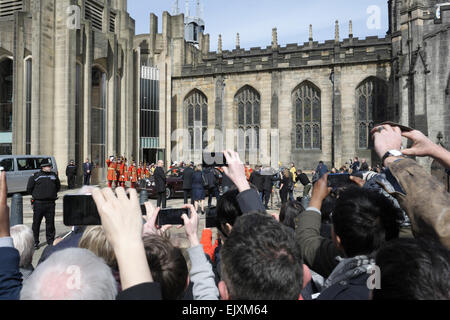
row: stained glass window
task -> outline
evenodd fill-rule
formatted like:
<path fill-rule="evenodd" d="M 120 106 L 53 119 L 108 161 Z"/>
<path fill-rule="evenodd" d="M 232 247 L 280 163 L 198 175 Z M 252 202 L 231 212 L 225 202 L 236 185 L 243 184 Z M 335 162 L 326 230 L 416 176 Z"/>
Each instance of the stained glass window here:
<path fill-rule="evenodd" d="M 186 110 L 187 128 L 190 135 L 189 140 L 190 144 L 189 147 L 190 150 L 201 150 L 205 149 L 205 144 L 208 145 L 203 136 L 207 130 L 208 126 L 208 104 L 206 96 L 198 90 L 193 90 L 185 99 L 184 103 Z"/>
<path fill-rule="evenodd" d="M 321 149 L 322 145 L 321 138 L 321 94 L 319 89 L 313 84 L 305 80 L 294 92 L 293 95 L 293 106 L 295 109 L 296 118 L 295 129 L 295 147 L 297 150 L 316 149 Z"/>
<path fill-rule="evenodd" d="M 380 123 L 386 120 L 386 115 L 387 87 L 384 81 L 374 77 L 370 77 L 364 81 L 357 89 L 358 113 L 358 128 L 359 132 L 358 139 L 359 143 L 358 144 L 360 149 L 367 149 L 371 147 L 372 140 L 371 139 L 370 132 L 376 123 Z"/>
<path fill-rule="evenodd" d="M 255 152 L 259 149 L 260 145 L 259 129 L 260 127 L 261 115 L 260 96 L 255 89 L 248 86 L 246 86 L 237 92 L 235 99 L 238 110 L 238 125 L 241 130 L 238 136 L 238 150 L 246 152 L 248 157 L 248 151 Z"/>

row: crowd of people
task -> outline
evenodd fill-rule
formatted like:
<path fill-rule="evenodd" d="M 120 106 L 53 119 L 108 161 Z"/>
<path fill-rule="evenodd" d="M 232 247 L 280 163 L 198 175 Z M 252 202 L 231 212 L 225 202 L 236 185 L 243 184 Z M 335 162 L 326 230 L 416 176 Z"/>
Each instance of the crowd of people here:
<path fill-rule="evenodd" d="M 116 187 L 121 187 L 125 188 L 127 182 L 130 182 L 130 188 L 136 188 L 138 182 L 143 179 L 150 178 L 154 172 L 156 168 L 155 164 L 148 165 L 147 163 L 141 162 L 137 165 L 136 161 L 132 160 L 130 163 L 124 156 L 118 156 L 116 157 L 112 156 L 106 161 L 107 169 L 107 176 L 108 184 L 109 188 Z"/>
<path fill-rule="evenodd" d="M 70 236 L 47 248 L 35 270 L 30 264 L 33 253 L 33 236 L 25 226 L 10 228 L 5 172 L 0 173 L 0 299 L 137 300 L 358 300 L 408 299 L 417 300 L 450 300 L 450 195 L 444 187 L 414 160 L 404 156 L 431 157 L 450 169 L 450 152 L 432 142 L 420 132 L 402 133 L 399 128 L 386 125 L 372 130 L 375 149 L 385 169 L 372 175 L 352 176 L 353 185 L 334 191 L 328 185 L 329 170 L 322 162 L 312 182 L 293 166 L 282 171 L 263 175 L 261 191 L 256 172 L 264 173 L 264 168 L 251 169 L 242 163 L 237 152 L 225 150 L 228 166 L 222 168 L 224 177 L 232 182 L 218 199 L 216 214 L 217 241 L 212 244 L 212 229 L 199 230 L 199 211 L 191 204 L 183 205 L 191 214 L 182 216 L 185 235 L 190 244 L 186 255 L 167 238 L 171 226 L 158 226 L 156 222 L 160 209 L 149 202 L 145 203 L 147 215 L 143 218 L 137 192 L 131 188 L 126 192 L 120 185 L 114 190 L 93 188 L 92 193 L 101 218 L 101 226 L 76 227 Z M 273 183 L 274 176 L 278 176 L 284 204 L 278 214 L 267 214 L 264 182 Z M 203 170 L 191 164 L 182 171 L 192 179 L 192 199 L 203 198 L 195 188 L 196 183 L 205 186 Z M 301 202 L 291 198 L 291 186 L 298 181 L 307 187 Z M 401 151 L 402 136 L 412 140 L 412 148 Z"/>

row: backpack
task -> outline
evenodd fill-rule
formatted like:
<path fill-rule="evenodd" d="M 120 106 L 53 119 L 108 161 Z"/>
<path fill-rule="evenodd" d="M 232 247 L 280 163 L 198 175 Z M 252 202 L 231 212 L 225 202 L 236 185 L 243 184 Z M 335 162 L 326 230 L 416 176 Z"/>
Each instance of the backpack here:
<path fill-rule="evenodd" d="M 203 187 L 208 188 L 209 184 L 207 179 L 206 178 L 204 173 L 202 172 Z"/>

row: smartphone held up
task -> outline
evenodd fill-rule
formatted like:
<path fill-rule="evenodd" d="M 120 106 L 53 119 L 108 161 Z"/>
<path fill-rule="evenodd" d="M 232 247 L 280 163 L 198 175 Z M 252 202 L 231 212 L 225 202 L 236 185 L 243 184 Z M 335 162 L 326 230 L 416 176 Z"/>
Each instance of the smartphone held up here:
<path fill-rule="evenodd" d="M 65 195 L 63 199 L 63 221 L 65 226 L 90 226 L 101 225 L 101 219 L 98 212 L 97 207 L 92 195 Z M 144 205 L 141 205 L 141 211 L 143 215 L 146 215 L 146 209 Z"/>

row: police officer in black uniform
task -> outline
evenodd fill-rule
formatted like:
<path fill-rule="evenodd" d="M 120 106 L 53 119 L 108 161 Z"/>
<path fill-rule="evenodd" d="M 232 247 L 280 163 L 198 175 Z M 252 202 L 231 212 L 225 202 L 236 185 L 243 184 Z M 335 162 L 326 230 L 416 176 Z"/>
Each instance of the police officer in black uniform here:
<path fill-rule="evenodd" d="M 30 177 L 27 187 L 27 192 L 32 195 L 33 207 L 33 212 L 34 210 L 32 227 L 35 243 L 35 248 L 39 249 L 39 236 L 41 221 L 45 216 L 46 224 L 46 236 L 47 244 L 52 246 L 55 238 L 55 202 L 57 199 L 57 194 L 61 188 L 60 181 L 56 173 L 52 172 L 52 164 L 49 159 L 45 159 L 41 164 L 41 171 Z"/>
<path fill-rule="evenodd" d="M 76 166 L 74 161 L 72 159 L 66 169 L 66 175 L 68 179 L 68 189 L 70 190 L 75 188 L 75 182 L 77 171 L 77 166 Z"/>

